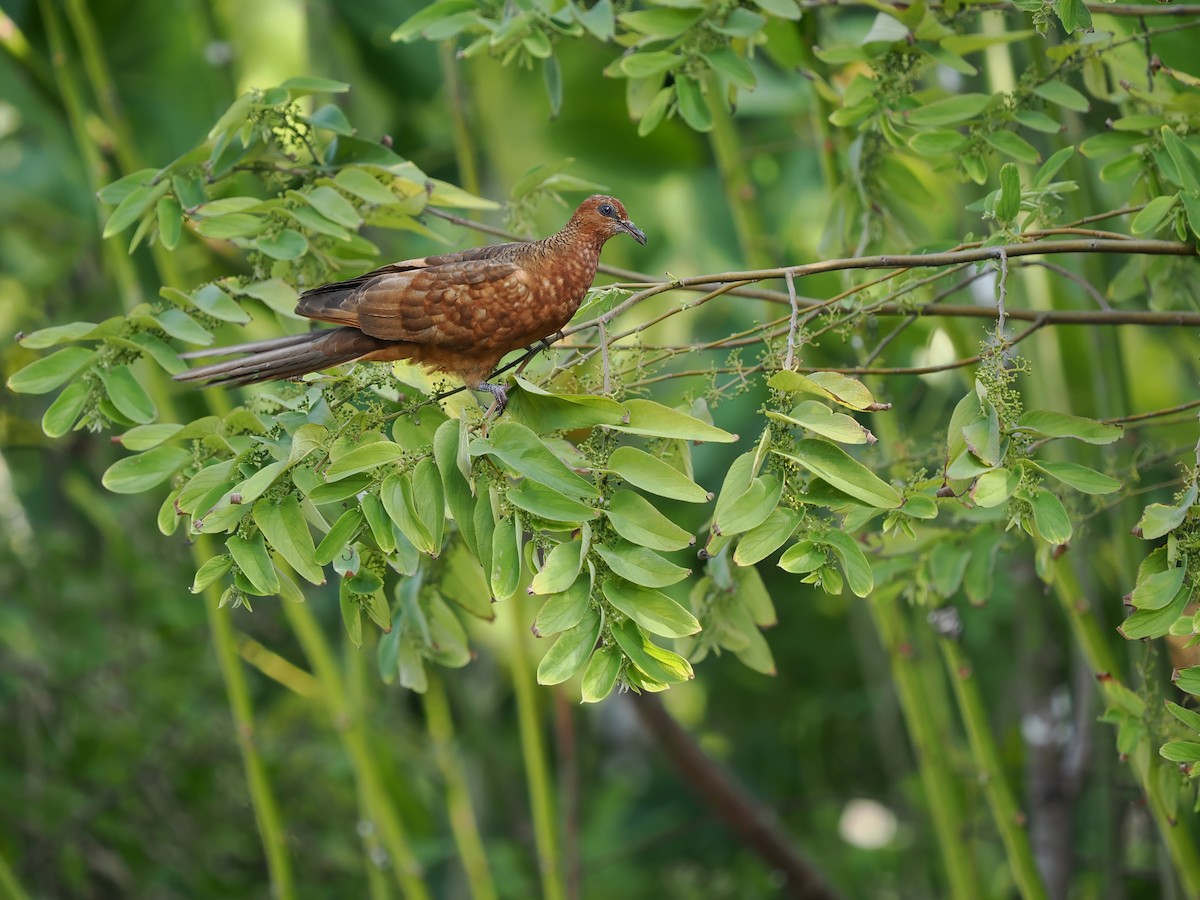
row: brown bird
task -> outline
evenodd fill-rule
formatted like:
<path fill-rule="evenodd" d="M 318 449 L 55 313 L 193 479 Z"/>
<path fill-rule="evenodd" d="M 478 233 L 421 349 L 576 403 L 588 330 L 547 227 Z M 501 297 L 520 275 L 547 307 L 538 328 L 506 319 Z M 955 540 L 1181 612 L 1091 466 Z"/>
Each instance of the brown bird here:
<path fill-rule="evenodd" d="M 645 245 L 646 235 L 630 220 L 622 203 L 612 196 L 594 195 L 584 200 L 560 232 L 540 240 L 499 244 L 394 263 L 353 278 L 303 292 L 295 310 L 302 316 L 343 326 L 278 339 L 183 354 L 188 357 L 238 354 L 239 358 L 196 368 L 175 376 L 176 380 L 215 385 L 237 385 L 291 378 L 350 361 L 390 361 L 407 359 L 458 377 L 471 389 L 491 392 L 500 411 L 506 402 L 505 387 L 485 381 L 504 355 L 560 331 L 576 312 L 595 276 L 602 246 L 612 237 L 623 232 Z"/>

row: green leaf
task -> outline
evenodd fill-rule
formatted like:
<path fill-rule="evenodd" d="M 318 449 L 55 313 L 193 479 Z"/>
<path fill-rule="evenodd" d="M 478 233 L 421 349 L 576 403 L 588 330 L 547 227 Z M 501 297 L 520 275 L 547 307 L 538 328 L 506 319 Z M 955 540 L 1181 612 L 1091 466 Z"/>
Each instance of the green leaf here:
<path fill-rule="evenodd" d="M 643 689 L 651 689 L 645 682 L 635 681 L 634 676 L 639 672 L 654 683 L 664 686 L 670 683 L 686 680 L 692 676 L 690 665 L 675 654 L 666 655 L 667 651 L 662 650 L 649 641 L 635 622 L 630 620 L 610 628 L 612 637 L 636 670 L 627 670 L 626 677 L 634 686 L 640 682 Z M 669 658 L 672 664 L 666 663 Z"/>
<path fill-rule="evenodd" d="M 118 366 L 108 371 L 98 370 L 97 373 L 104 385 L 106 392 L 116 408 L 123 416 L 139 424 L 146 424 L 153 421 L 157 414 L 156 407 L 144 389 L 136 379 L 128 366 Z"/>
<path fill-rule="evenodd" d="M 347 83 L 317 76 L 293 76 L 280 83 L 278 87 L 286 89 L 292 99 L 315 93 L 344 93 L 350 91 L 350 85 Z"/>
<path fill-rule="evenodd" d="M 101 188 L 96 195 L 101 202 L 108 205 L 118 205 L 137 189 L 147 187 L 157 175 L 159 170 L 152 168 L 146 168 L 131 173 Z"/>
<path fill-rule="evenodd" d="M 1092 25 L 1091 13 L 1082 0 L 1055 0 L 1055 8 L 1065 31 L 1071 33 L 1077 30 L 1090 30 Z"/>
<path fill-rule="evenodd" d="M 690 612 L 677 602 L 662 592 L 628 582 L 620 578 L 610 577 L 603 582 L 602 589 L 605 599 L 614 607 L 650 633 L 666 637 L 683 637 L 701 631 L 700 623 Z"/>
<path fill-rule="evenodd" d="M 44 433 L 51 438 L 58 438 L 70 431 L 86 407 L 91 392 L 87 384 L 81 381 L 76 381 L 68 385 L 49 406 L 42 417 L 41 425 Z"/>
<path fill-rule="evenodd" d="M 478 438 L 471 443 L 470 451 L 473 456 L 486 454 L 500 460 L 520 475 L 527 477 L 567 496 L 595 498 L 599 496 L 596 486 L 575 473 L 564 463 L 527 427 L 514 422 L 501 422 L 492 427 L 488 438 Z"/>
<path fill-rule="evenodd" d="M 328 564 L 338 557 L 357 535 L 364 523 L 362 510 L 356 507 L 347 510 L 340 516 L 314 551 L 314 561 L 320 567 Z"/>
<path fill-rule="evenodd" d="M 1174 506 L 1156 503 L 1147 506 L 1134 530 L 1135 534 L 1146 540 L 1154 540 L 1167 534 L 1181 525 L 1188 511 L 1196 502 L 1198 490 L 1197 482 L 1193 481 L 1179 504 Z"/>
<path fill-rule="evenodd" d="M 461 541 L 450 542 L 438 587 L 441 595 L 471 615 L 486 621 L 492 621 L 495 617 L 490 588 L 482 566 Z"/>
<path fill-rule="evenodd" d="M 561 593 L 577 581 L 584 559 L 584 548 L 582 540 L 560 542 L 548 554 L 542 567 L 533 577 L 529 590 L 533 594 L 545 595 Z"/>
<path fill-rule="evenodd" d="M 624 433 L 702 442 L 732 443 L 738 440 L 738 436 L 725 431 L 695 417 L 650 400 L 640 399 L 631 399 L 624 402 L 629 418 L 627 423 L 610 425 L 612 430 Z"/>
<path fill-rule="evenodd" d="M 102 478 L 102 484 L 113 493 L 128 494 L 141 492 L 156 486 L 168 478 L 193 456 L 190 451 L 179 447 L 160 446 L 139 454 L 119 460 L 107 469 Z"/>
<path fill-rule="evenodd" d="M 920 156 L 930 157 L 956 153 L 966 146 L 967 138 L 957 131 L 945 130 L 919 131 L 909 139 L 909 147 Z"/>
<path fill-rule="evenodd" d="M 550 648 L 540 662 L 537 671 L 537 680 L 539 684 L 548 685 L 558 684 L 570 678 L 580 670 L 594 650 L 600 634 L 601 620 L 597 610 L 588 609 L 579 624 L 564 632 Z"/>
<path fill-rule="evenodd" d="M 765 17 L 742 6 L 734 6 L 722 22 L 709 20 L 708 26 L 719 33 L 735 38 L 750 38 L 756 35 L 763 27 L 767 21 Z"/>
<path fill-rule="evenodd" d="M 362 624 L 362 605 L 353 595 L 344 581 L 339 587 L 339 604 L 345 630 L 352 645 L 357 649 L 361 649 L 363 645 Z"/>
<path fill-rule="evenodd" d="M 1014 114 L 1014 118 L 1021 126 L 1030 130 L 1045 134 L 1058 134 L 1063 131 L 1064 126 L 1044 112 L 1037 110 L 1017 110 Z M 1074 147 L 1062 148 L 1074 152 Z"/>
<path fill-rule="evenodd" d="M 660 7 L 623 13 L 617 16 L 618 20 L 631 30 L 649 36 L 663 38 L 677 37 L 694 24 L 705 14 L 703 9 Z"/>
<path fill-rule="evenodd" d="M 838 447 L 825 441 L 813 439 L 805 439 L 796 443 L 794 454 L 772 451 L 796 463 L 841 491 L 871 506 L 886 509 L 893 509 L 901 506 L 902 498 L 896 490 Z"/>
<path fill-rule="evenodd" d="M 164 196 L 159 199 L 156 206 L 156 216 L 158 223 L 160 240 L 164 248 L 171 250 L 176 248 L 181 237 L 183 221 L 182 212 L 179 202 L 174 197 Z"/>
<path fill-rule="evenodd" d="M 691 570 L 676 565 L 664 559 L 652 550 L 626 542 L 621 542 L 608 546 L 599 543 L 593 548 L 615 574 L 637 585 L 652 588 L 664 587 L 678 582 L 691 574 Z"/>
<path fill-rule="evenodd" d="M 861 381 L 839 373 L 823 372 L 804 375 L 788 370 L 775 373 L 768 381 L 769 386 L 782 391 L 810 393 L 831 400 L 840 405 L 856 411 L 881 411 L 890 409 L 891 405 L 877 402 L 869 390 Z"/>
<path fill-rule="evenodd" d="M 984 134 L 984 141 L 1003 154 L 1024 163 L 1035 164 L 1039 162 L 1041 158 L 1039 153 L 1035 147 L 1023 138 L 1011 131 L 1000 130 Z"/>
<path fill-rule="evenodd" d="M 190 589 L 191 593 L 200 593 L 230 571 L 233 563 L 232 557 L 226 554 L 222 554 L 209 559 L 200 566 L 195 575 L 193 583 Z"/>
<path fill-rule="evenodd" d="M 75 322 L 67 324 L 40 329 L 31 333 L 18 335 L 18 342 L 21 346 L 31 349 L 44 349 L 61 343 L 79 340 L 86 337 L 98 327 L 94 323 L 86 322 Z"/>
<path fill-rule="evenodd" d="M 611 497 L 606 515 L 614 530 L 622 537 L 636 544 L 660 551 L 676 551 L 695 544 L 695 537 L 689 532 L 673 522 L 642 496 L 627 490 L 618 490 Z"/>
<path fill-rule="evenodd" d="M 474 195 L 452 184 L 431 178 L 427 180 L 432 187 L 429 196 L 429 203 L 435 206 L 465 209 L 488 210 L 494 210 L 499 208 L 501 204 Z"/>
<path fill-rule="evenodd" d="M 1069 437 L 1093 444 L 1109 444 L 1122 437 L 1123 427 L 1104 423 L 1092 419 L 1046 410 L 1032 410 L 1024 413 L 1018 420 L 1017 427 L 1043 437 Z"/>
<path fill-rule="evenodd" d="M 581 621 L 588 608 L 591 590 L 591 577 L 585 574 L 577 578 L 566 590 L 549 595 L 536 617 L 531 629 L 535 636 L 541 637 L 558 633 L 573 627 Z"/>
<path fill-rule="evenodd" d="M 978 506 L 986 508 L 993 508 L 1007 502 L 1020 485 L 1021 477 L 1019 473 L 1005 468 L 997 468 L 980 475 L 973 484 L 970 491 L 971 498 Z"/>
<path fill-rule="evenodd" d="M 391 189 L 381 182 L 367 170 L 359 167 L 347 167 L 340 170 L 334 177 L 334 182 L 341 188 L 367 202 L 382 205 L 395 203 L 400 199 Z"/>
<path fill-rule="evenodd" d="M 153 316 L 154 321 L 170 336 L 189 343 L 204 346 L 210 345 L 214 339 L 212 333 L 199 324 L 189 315 L 180 309 L 169 309 Z"/>
<path fill-rule="evenodd" d="M 280 279 L 276 278 L 265 281 L 257 282 L 246 286 L 240 289 L 240 293 L 259 300 L 275 311 L 291 318 L 299 318 L 295 315 L 294 310 L 298 297 L 295 289 Z"/>
<path fill-rule="evenodd" d="M 1072 527 L 1063 504 L 1052 492 L 1039 488 L 1034 488 L 1030 500 L 1034 523 L 1041 537 L 1049 543 L 1055 545 L 1066 544 L 1072 535 Z"/>
<path fill-rule="evenodd" d="M 462 28 L 469 22 L 475 21 L 476 4 L 471 0 L 439 0 L 421 9 L 406 20 L 391 33 L 391 41 L 411 42 L 420 36 L 430 40 L 451 37 L 461 29 L 455 25 L 455 30 L 445 33 L 437 29 L 440 24 L 463 22 Z"/>
<path fill-rule="evenodd" d="M 362 220 L 354 206 L 337 190 L 326 185 L 315 187 L 310 192 L 302 194 L 305 200 L 324 216 L 335 223 L 351 230 L 357 229 L 361 225 Z"/>
<path fill-rule="evenodd" d="M 315 110 L 306 120 L 315 128 L 345 136 L 351 136 L 355 134 L 355 130 L 340 107 L 334 104 L 325 104 Z"/>
<path fill-rule="evenodd" d="M 328 482 L 337 481 L 347 476 L 371 470 L 396 461 L 404 455 L 403 449 L 391 441 L 377 441 L 356 447 L 340 457 L 325 470 L 325 476 Z"/>
<path fill-rule="evenodd" d="M 1179 590 L 1169 604 L 1157 610 L 1147 609 L 1136 610 L 1118 627 L 1118 632 L 1127 639 L 1132 640 L 1152 639 L 1165 636 L 1177 619 L 1183 614 L 1192 595 L 1192 585 L 1185 584 Z"/>
<path fill-rule="evenodd" d="M 582 702 L 589 703 L 599 702 L 607 697 L 613 689 L 621 669 L 622 655 L 612 647 L 600 647 L 593 654 L 589 661 L 582 680 L 581 693 Z"/>
<path fill-rule="evenodd" d="M 1166 707 L 1169 713 L 1188 728 L 1200 734 L 1200 712 L 1190 709 L 1184 707 L 1171 701 L 1166 701 Z"/>
<path fill-rule="evenodd" d="M 1193 666 L 1186 668 L 1177 670 L 1172 676 L 1172 681 L 1178 689 L 1182 690 L 1190 694 L 1200 696 L 1200 666 Z"/>
<path fill-rule="evenodd" d="M 1084 95 L 1075 89 L 1060 81 L 1050 81 L 1033 88 L 1034 94 L 1058 106 L 1078 112 L 1087 112 L 1090 108 L 1090 103 Z"/>
<path fill-rule="evenodd" d="M 828 545 L 837 558 L 852 592 L 860 598 L 868 596 L 874 587 L 873 572 L 861 548 L 853 538 L 841 531 L 831 530 L 824 535 L 822 542 Z"/>
<path fill-rule="evenodd" d="M 229 537 L 226 541 L 226 547 L 242 574 L 258 592 L 262 597 L 276 594 L 280 588 L 280 583 L 271 560 L 262 533 L 256 533 L 252 539 L 245 539 L 236 535 Z"/>
<path fill-rule="evenodd" d="M 555 431 L 588 428 L 598 425 L 611 425 L 623 423 L 630 413 L 623 405 L 609 398 L 591 395 L 570 395 L 550 393 L 518 376 L 510 392 L 505 414 L 539 434 Z"/>
<path fill-rule="evenodd" d="M 1148 233 L 1157 230 L 1173 212 L 1180 199 L 1179 193 L 1163 196 L 1156 196 L 1135 216 L 1130 225 L 1131 231 L 1136 234 Z"/>
<path fill-rule="evenodd" d="M 726 46 L 703 52 L 702 56 L 712 69 L 726 78 L 735 85 L 747 90 L 752 90 L 756 84 L 756 78 L 752 70 L 745 60 L 735 51 L 730 47 Z M 791 3 L 793 0 L 778 0 L 776 2 Z"/>
<path fill-rule="evenodd" d="M 250 316 L 223 290 L 218 285 L 210 283 L 201 287 L 190 295 L 184 295 L 188 301 L 207 314 L 223 321 L 242 324 L 250 321 Z M 160 293 L 165 294 L 172 289 L 164 288 Z"/>
<path fill-rule="evenodd" d="M 1200 193 L 1200 160 L 1188 145 L 1168 126 L 1164 125 L 1161 129 L 1161 134 L 1164 146 L 1175 165 L 1179 176 L 1179 182 L 1184 189 L 1193 194 Z"/>
<path fill-rule="evenodd" d="M 700 82 L 686 75 L 677 73 L 675 87 L 680 115 L 690 128 L 699 132 L 707 132 L 712 130 L 714 123 L 712 112 Z"/>
<path fill-rule="evenodd" d="M 514 505 L 542 519 L 554 522 L 577 524 L 594 519 L 598 514 L 596 510 L 589 506 L 526 478 L 515 488 L 510 489 L 507 493 L 507 499 Z"/>
<path fill-rule="evenodd" d="M 290 495 L 277 502 L 270 499 L 260 499 L 253 505 L 252 514 L 255 523 L 277 553 L 304 579 L 315 585 L 325 584 L 324 570 L 315 562 L 315 549 L 311 534 L 296 497 Z"/>
<path fill-rule="evenodd" d="M 229 213 L 200 218 L 195 227 L 196 232 L 207 238 L 221 240 L 252 236 L 260 234 L 266 226 L 267 221 L 263 216 L 246 213 Z"/>
<path fill-rule="evenodd" d="M 724 509 L 718 509 L 714 517 L 713 532 L 718 535 L 731 536 L 746 532 L 762 524 L 777 507 L 783 491 L 783 482 L 776 476 L 771 474 L 759 478 L 755 478 L 747 490 Z"/>
<path fill-rule="evenodd" d="M 1175 566 L 1168 564 L 1166 548 L 1158 548 L 1145 559 L 1139 567 L 1136 585 L 1129 598 L 1130 604 L 1137 609 L 1159 610 L 1163 608 L 1173 600 L 1182 586 L 1187 572 L 1187 564 Z"/>
<path fill-rule="evenodd" d="M 958 544 L 945 541 L 936 545 L 927 557 L 931 583 L 935 591 L 944 598 L 949 598 L 957 592 L 963 581 L 967 566 L 971 558 L 971 554 L 968 548 Z"/>
<path fill-rule="evenodd" d="M 764 522 L 744 534 L 738 544 L 733 555 L 735 563 L 740 566 L 751 566 L 771 555 L 787 541 L 795 531 L 801 517 L 797 511 L 784 507 L 776 507 Z"/>
<path fill-rule="evenodd" d="M 1000 170 L 1000 195 L 996 204 L 995 213 L 998 220 L 1005 223 L 1014 221 L 1020 211 L 1021 197 L 1021 188 L 1019 171 L 1013 163 L 1005 163 Z"/>
<path fill-rule="evenodd" d="M 794 544 L 785 551 L 778 562 L 778 566 L 786 571 L 796 574 L 806 574 L 814 571 L 824 565 L 827 561 L 826 552 L 810 539 L 805 539 Z"/>
<path fill-rule="evenodd" d="M 787 415 L 770 410 L 766 413 L 768 417 L 788 424 L 806 428 L 822 436 L 841 443 L 852 444 L 876 443 L 876 439 L 873 434 L 848 415 L 833 412 L 824 404 L 817 401 L 804 401 L 798 405 Z"/>
<path fill-rule="evenodd" d="M 451 515 L 468 548 L 478 557 L 479 551 L 473 522 L 474 500 L 468 477 L 470 473 L 470 460 L 462 442 L 467 436 L 465 430 L 461 430 L 461 420 L 450 419 L 438 426 L 433 443 L 434 457 L 442 479 L 444 496 Z"/>
<path fill-rule="evenodd" d="M 978 116 L 989 106 L 992 100 L 992 95 L 973 93 L 964 93 L 931 102 L 915 109 L 903 112 L 906 123 L 915 126 L 940 126 L 960 124 Z"/>
<path fill-rule="evenodd" d="M 40 394 L 49 392 L 75 377 L 91 364 L 96 357 L 96 351 L 81 347 L 68 347 L 36 360 L 13 374 L 7 381 L 8 388 L 17 393 Z"/>
<path fill-rule="evenodd" d="M 1159 752 L 1162 757 L 1169 761 L 1184 764 L 1194 764 L 1200 761 L 1200 742 L 1178 740 L 1167 742 L 1161 746 Z"/>
<path fill-rule="evenodd" d="M 123 231 L 140 219 L 169 187 L 169 182 L 163 182 L 158 188 L 147 185 L 135 187 L 122 199 L 105 224 L 102 235 L 106 239 Z"/>
<path fill-rule="evenodd" d="M 1066 461 L 1050 461 L 1028 460 L 1027 463 L 1078 491 L 1092 495 L 1103 495 L 1119 490 L 1122 486 L 1121 482 L 1086 466 Z"/>
<path fill-rule="evenodd" d="M 380 551 L 387 555 L 393 554 L 397 548 L 397 541 L 396 530 L 379 497 L 371 493 L 363 493 L 360 497 L 360 503 L 367 525 L 374 540 Z"/>
<path fill-rule="evenodd" d="M 694 503 L 703 503 L 712 499 L 712 495 L 673 466 L 644 451 L 627 446 L 620 447 L 611 454 L 609 468 L 630 484 L 657 495 Z"/>
<path fill-rule="evenodd" d="M 602 42 L 606 43 L 611 40 L 615 32 L 615 19 L 611 0 L 600 0 L 588 9 L 572 3 L 571 9 L 576 19 L 595 37 Z"/>
<path fill-rule="evenodd" d="M 489 580 L 493 597 L 498 601 L 506 600 L 514 595 L 520 583 L 521 569 L 521 524 L 518 517 L 514 516 L 512 520 L 502 519 L 496 522 L 492 535 Z"/>
<path fill-rule="evenodd" d="M 307 239 L 301 234 L 293 229 L 285 228 L 271 235 L 261 236 L 255 239 L 254 246 L 273 259 L 282 260 L 291 260 L 300 258 L 308 252 L 309 246 Z"/>
<path fill-rule="evenodd" d="M 431 555 L 437 552 L 439 545 L 435 543 L 433 531 L 419 512 L 411 472 L 394 472 L 385 478 L 380 487 L 380 498 L 388 515 L 404 535 L 420 552 Z"/>

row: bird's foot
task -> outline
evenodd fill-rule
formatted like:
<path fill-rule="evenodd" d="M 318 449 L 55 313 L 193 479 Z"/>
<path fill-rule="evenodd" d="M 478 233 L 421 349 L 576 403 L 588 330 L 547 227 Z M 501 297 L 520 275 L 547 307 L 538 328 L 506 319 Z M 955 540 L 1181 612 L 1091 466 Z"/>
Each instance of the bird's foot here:
<path fill-rule="evenodd" d="M 549 350 L 554 343 L 565 338 L 564 331 L 560 330 L 553 334 L 542 338 L 533 346 L 537 347 L 539 344 L 542 349 Z"/>
<path fill-rule="evenodd" d="M 478 390 L 490 393 L 493 397 L 493 401 L 484 414 L 484 419 L 488 420 L 499 417 L 503 412 L 507 403 L 507 388 L 502 385 L 494 384 L 485 381 L 476 386 Z"/>

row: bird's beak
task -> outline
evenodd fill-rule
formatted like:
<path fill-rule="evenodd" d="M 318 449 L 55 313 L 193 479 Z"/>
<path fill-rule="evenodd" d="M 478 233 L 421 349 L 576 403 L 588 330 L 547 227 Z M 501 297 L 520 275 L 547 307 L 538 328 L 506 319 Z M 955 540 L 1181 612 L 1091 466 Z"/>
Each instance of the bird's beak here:
<path fill-rule="evenodd" d="M 647 241 L 645 234 L 630 220 L 626 219 L 620 222 L 620 226 L 636 240 L 640 245 L 645 245 Z"/>

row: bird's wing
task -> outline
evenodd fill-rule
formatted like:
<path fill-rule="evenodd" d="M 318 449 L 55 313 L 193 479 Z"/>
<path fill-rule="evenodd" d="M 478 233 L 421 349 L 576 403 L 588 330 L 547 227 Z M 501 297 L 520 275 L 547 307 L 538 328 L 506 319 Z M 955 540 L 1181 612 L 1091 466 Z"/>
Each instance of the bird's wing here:
<path fill-rule="evenodd" d="M 352 326 L 373 337 L 455 349 L 469 349 L 508 325 L 501 318 L 505 310 L 518 311 L 524 306 L 530 292 L 526 271 L 515 261 L 503 258 L 465 258 L 456 254 L 394 264 L 357 278 L 315 289 L 303 295 L 297 307 L 298 314 L 323 321 Z"/>

